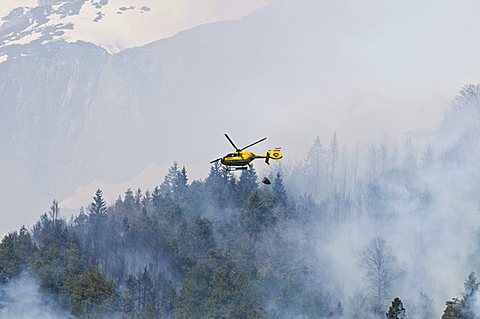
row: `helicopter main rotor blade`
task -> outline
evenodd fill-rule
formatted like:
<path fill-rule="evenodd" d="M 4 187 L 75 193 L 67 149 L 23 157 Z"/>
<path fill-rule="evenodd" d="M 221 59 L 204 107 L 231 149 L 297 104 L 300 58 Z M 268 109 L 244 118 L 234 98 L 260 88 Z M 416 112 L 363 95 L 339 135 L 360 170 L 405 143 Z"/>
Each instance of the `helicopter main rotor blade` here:
<path fill-rule="evenodd" d="M 233 142 L 227 134 L 225 134 L 225 136 L 231 144 L 235 149 L 237 152 L 239 149 Z"/>
<path fill-rule="evenodd" d="M 265 138 L 259 140 L 247 146 L 246 146 L 239 151 L 242 151 L 261 142 L 265 140 L 266 140 L 266 136 Z"/>
<path fill-rule="evenodd" d="M 211 161 L 210 164 L 220 161 L 222 158 L 218 158 L 218 159 Z"/>

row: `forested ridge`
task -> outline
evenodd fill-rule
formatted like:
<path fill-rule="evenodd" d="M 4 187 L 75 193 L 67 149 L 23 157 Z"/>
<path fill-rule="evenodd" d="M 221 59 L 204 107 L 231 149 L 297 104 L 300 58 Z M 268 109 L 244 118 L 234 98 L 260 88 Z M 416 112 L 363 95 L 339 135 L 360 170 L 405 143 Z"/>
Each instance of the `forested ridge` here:
<path fill-rule="evenodd" d="M 162 184 L 151 192 L 128 190 L 108 208 L 100 190 L 97 191 L 90 206 L 68 222 L 59 216 L 58 202 L 54 201 L 48 213 L 43 214 L 30 232 L 23 228 L 4 237 L 0 245 L 0 282 L 6 283 L 26 271 L 38 277 L 44 290 L 52 295 L 75 316 L 82 317 L 109 315 L 128 318 L 254 318 L 275 317 L 277 313 L 296 312 L 311 317 L 321 314 L 326 317 L 338 317 L 343 313 L 340 303 L 326 292 L 320 283 L 308 287 L 304 284 L 312 271 L 296 260 L 284 260 L 289 249 L 297 249 L 302 247 L 289 247 L 287 235 L 281 230 L 289 224 L 301 224 L 307 221 L 298 217 L 296 206 L 288 197 L 280 173 L 276 175 L 270 188 L 259 187 L 255 170 L 244 171 L 237 182 L 231 173 L 217 165 L 212 167 L 210 174 L 204 182 L 195 181 L 189 185 L 185 168 L 180 169 L 175 162 Z"/>
<path fill-rule="evenodd" d="M 43 295 L 75 318 L 414 318 L 470 319 L 479 317 L 476 303 L 479 284 L 475 275 L 480 264 L 480 249 L 478 207 L 480 144 L 480 86 L 468 85 L 459 92 L 437 132 L 425 142 L 409 139 L 402 143 L 381 143 L 351 150 L 341 146 L 335 133 L 326 147 L 319 138 L 315 139 L 304 161 L 294 165 L 275 166 L 269 173 L 272 185 L 262 185 L 254 169 L 235 175 L 219 165 L 213 165 L 206 179 L 189 181 L 186 168 L 173 163 L 163 181 L 151 190 L 129 189 L 108 206 L 100 189 L 94 194 L 91 203 L 70 219 L 62 217 L 57 200 L 31 229 L 22 228 L 6 235 L 0 243 L 0 313 L 14 302 L 5 292 L 24 276 L 35 278 Z"/>

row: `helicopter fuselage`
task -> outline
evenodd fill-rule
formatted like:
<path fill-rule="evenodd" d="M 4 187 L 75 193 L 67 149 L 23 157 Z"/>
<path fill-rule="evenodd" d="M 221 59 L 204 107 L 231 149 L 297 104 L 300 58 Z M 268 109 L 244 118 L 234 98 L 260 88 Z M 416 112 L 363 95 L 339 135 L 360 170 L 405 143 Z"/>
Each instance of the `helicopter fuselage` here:
<path fill-rule="evenodd" d="M 251 152 L 245 151 L 241 151 L 243 152 L 236 152 L 228 154 L 221 159 L 221 163 L 224 165 L 229 166 L 244 166 L 250 164 L 254 159 L 259 158 L 266 158 L 266 156 L 261 155 L 257 155 Z"/>

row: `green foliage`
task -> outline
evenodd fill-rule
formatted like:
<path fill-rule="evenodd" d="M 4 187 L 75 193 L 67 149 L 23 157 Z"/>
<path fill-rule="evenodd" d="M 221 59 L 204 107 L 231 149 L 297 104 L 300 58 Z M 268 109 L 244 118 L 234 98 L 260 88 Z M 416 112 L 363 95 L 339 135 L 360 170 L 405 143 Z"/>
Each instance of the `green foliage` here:
<path fill-rule="evenodd" d="M 90 313 L 97 313 L 104 314 L 111 313 L 115 310 L 116 296 L 116 286 L 114 282 L 107 280 L 98 270 L 92 269 L 81 275 L 75 285 L 72 298 L 71 305 L 72 313 L 77 316 L 84 316 Z"/>
<path fill-rule="evenodd" d="M 4 237 L 0 243 L 0 283 L 6 283 L 11 279 L 17 277 L 22 271 L 27 270 L 27 268 L 30 263 L 32 257 L 36 252 L 36 247 L 31 240 L 30 235 L 23 226 L 19 233 L 15 232 L 11 232 Z"/>
<path fill-rule="evenodd" d="M 103 198 L 102 191 L 98 188 L 93 199 L 94 200 L 90 207 L 90 213 L 99 215 L 101 214 L 105 214 L 107 210 L 106 206 L 106 202 Z"/>
<path fill-rule="evenodd" d="M 446 307 L 443 314 L 442 319 L 473 319 L 477 317 L 473 310 L 474 305 L 472 304 L 475 302 L 474 297 L 475 293 L 477 292 L 480 285 L 477 281 L 475 273 L 471 272 L 468 277 L 464 284 L 465 290 L 464 294 L 462 299 L 452 298 L 452 300 L 446 302 Z"/>
<path fill-rule="evenodd" d="M 305 286 L 305 267 L 290 260 L 292 246 L 288 238 L 278 238 L 279 245 L 269 246 L 271 237 L 280 236 L 283 225 L 298 222 L 285 211 L 297 209 L 290 203 L 281 176 L 277 175 L 271 190 L 267 188 L 259 189 L 255 170 L 243 172 L 239 180 L 222 167 L 214 164 L 206 181 L 195 181 L 189 185 L 186 169 L 174 163 L 163 183 L 152 191 L 128 190 L 111 207 L 107 206 L 101 190 L 96 191 L 87 214 L 84 209 L 68 223 L 61 217 L 58 202 L 54 200 L 49 212 L 42 215 L 30 232 L 25 229 L 6 235 L 0 243 L 0 284 L 15 278 L 23 271 L 28 271 L 38 278 L 44 291 L 50 294 L 77 318 L 101 318 L 108 314 L 121 318 L 203 318 L 207 319 L 226 318 L 276 318 L 278 308 L 290 317 L 331 317 L 342 312 L 338 301 L 324 293 L 320 283 L 313 286 Z"/>
<path fill-rule="evenodd" d="M 257 178 L 256 171 L 252 168 L 247 170 L 243 170 L 240 176 L 238 183 L 238 192 L 237 194 L 239 198 L 239 204 L 242 206 L 258 188 Z"/>
<path fill-rule="evenodd" d="M 202 261 L 206 258 L 208 250 L 215 247 L 215 243 L 212 226 L 209 220 L 198 217 L 194 217 L 182 225 L 178 238 L 176 238 L 174 244 L 176 248 L 177 258 L 181 260 L 184 267 L 187 268 L 191 267 L 197 263 Z"/>
<path fill-rule="evenodd" d="M 210 198 L 212 198 L 213 202 L 221 208 L 225 208 L 229 206 L 238 206 L 242 199 L 238 195 L 240 195 L 238 185 L 235 184 L 235 180 L 232 174 L 225 167 L 221 167 L 216 161 L 211 167 L 210 172 L 208 176 L 205 181 L 206 195 Z"/>
<path fill-rule="evenodd" d="M 458 299 L 454 298 L 450 301 L 447 301 L 446 304 L 446 309 L 445 309 L 441 319 L 464 319 L 461 313 L 460 303 Z"/>
<path fill-rule="evenodd" d="M 274 201 L 277 205 L 281 205 L 285 206 L 287 205 L 288 197 L 287 193 L 285 189 L 284 185 L 280 172 L 278 172 L 275 177 L 274 181 L 273 182 L 273 195 Z"/>
<path fill-rule="evenodd" d="M 207 319 L 222 318 L 263 318 L 261 309 L 258 303 L 260 301 L 256 296 L 252 283 L 256 277 L 249 273 L 235 267 L 231 259 L 216 255 L 216 258 L 220 257 L 220 259 L 211 259 L 191 269 L 187 275 L 178 300 L 177 316 L 180 318 L 203 318 Z"/>
<path fill-rule="evenodd" d="M 465 301 L 472 297 L 475 292 L 478 291 L 479 285 L 480 287 L 480 282 L 478 282 L 476 276 L 474 272 L 471 272 L 468 277 L 468 278 L 464 284 L 465 291 L 463 299 Z"/>
<path fill-rule="evenodd" d="M 213 270 L 207 263 L 203 263 L 193 268 L 187 273 L 178 301 L 177 316 L 181 319 L 190 319 L 201 318 L 208 312 L 207 303 L 209 296 L 210 283 L 213 275 Z"/>
<path fill-rule="evenodd" d="M 247 202 L 245 207 L 241 210 L 239 218 L 240 223 L 245 231 L 251 236 L 256 238 L 262 230 L 272 225 L 276 222 L 277 218 L 269 208 L 268 202 L 261 198 L 258 191 L 254 191 L 251 195 Z"/>
<path fill-rule="evenodd" d="M 396 297 L 392 302 L 392 304 L 386 314 L 387 319 L 401 319 L 405 318 L 405 307 L 404 309 L 403 304 L 400 299 L 400 298 Z"/>

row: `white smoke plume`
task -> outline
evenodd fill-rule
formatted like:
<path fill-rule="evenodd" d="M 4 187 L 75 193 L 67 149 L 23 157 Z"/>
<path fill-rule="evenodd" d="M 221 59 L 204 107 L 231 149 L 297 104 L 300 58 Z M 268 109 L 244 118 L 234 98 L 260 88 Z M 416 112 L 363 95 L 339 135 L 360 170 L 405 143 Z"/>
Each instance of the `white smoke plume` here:
<path fill-rule="evenodd" d="M 71 316 L 48 296 L 41 292 L 39 282 L 27 273 L 23 273 L 19 278 L 13 280 L 4 286 L 0 287 L 0 319 L 30 319 L 34 318 L 39 319 L 61 319 L 68 318 Z"/>

